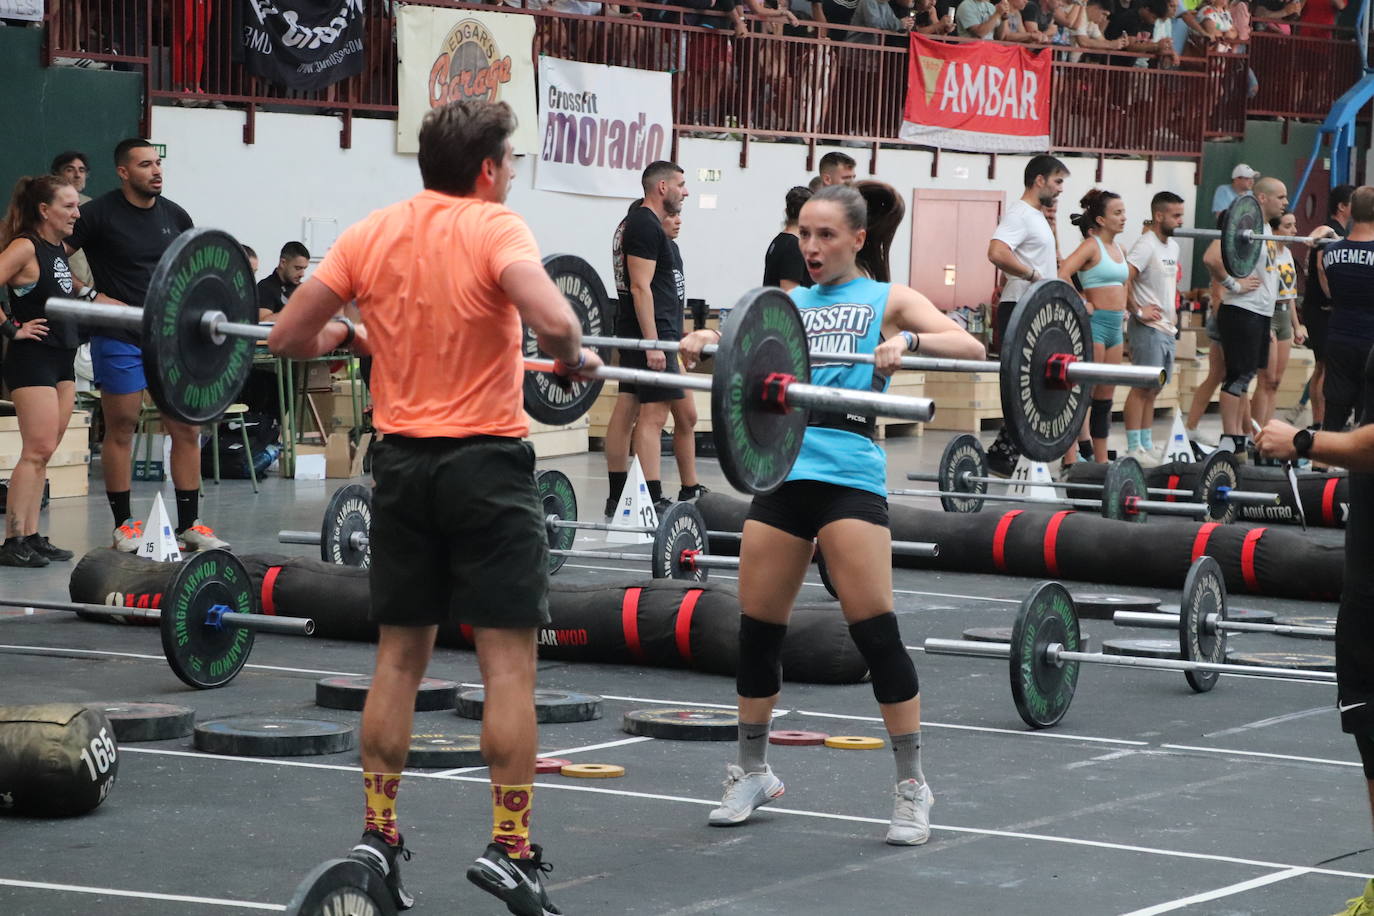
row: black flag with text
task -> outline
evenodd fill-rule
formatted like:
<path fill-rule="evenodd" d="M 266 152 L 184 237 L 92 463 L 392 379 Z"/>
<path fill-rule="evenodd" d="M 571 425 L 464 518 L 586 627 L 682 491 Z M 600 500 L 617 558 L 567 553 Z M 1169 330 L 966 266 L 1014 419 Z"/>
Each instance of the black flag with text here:
<path fill-rule="evenodd" d="M 319 90 L 361 72 L 363 61 L 363 21 L 365 0 L 242 0 L 238 6 L 240 42 L 235 43 L 235 57 L 243 61 L 249 73 L 290 89 L 306 91 Z"/>

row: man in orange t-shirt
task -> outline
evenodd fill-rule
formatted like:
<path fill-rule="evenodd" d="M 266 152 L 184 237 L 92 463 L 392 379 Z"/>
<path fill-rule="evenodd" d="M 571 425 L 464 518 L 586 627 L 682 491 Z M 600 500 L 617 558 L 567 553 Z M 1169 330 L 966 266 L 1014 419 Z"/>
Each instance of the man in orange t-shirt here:
<path fill-rule="evenodd" d="M 385 436 L 373 449 L 375 492 L 370 534 L 371 619 L 380 624 L 376 666 L 363 714 L 361 752 L 366 798 L 365 833 L 350 855 L 381 872 L 399 908 L 414 903 L 401 884 L 397 865 L 405 852 L 396 818 L 396 795 L 410 740 L 415 697 L 442 621 L 471 625 L 486 696 L 481 741 L 493 788 L 493 842 L 467 871 L 472 882 L 501 898 L 513 913 L 558 914 L 541 883 L 542 849 L 529 841 L 537 733 L 534 705 L 536 628 L 547 623 L 547 534 L 533 478 L 535 458 L 522 405 L 522 319 L 566 375 L 587 378 L 602 362 L 582 346 L 579 320 L 543 268 L 533 235 L 520 217 L 503 205 L 514 170 L 510 137 L 516 122 L 506 103 L 456 102 L 430 112 L 420 127 L 418 160 L 425 191 L 373 214 L 341 234 L 315 273 L 292 296 L 268 338 L 272 352 L 295 358 L 312 357 L 343 345 L 373 357 L 374 424 Z M 354 299 L 366 325 L 354 326 L 337 312 Z"/>

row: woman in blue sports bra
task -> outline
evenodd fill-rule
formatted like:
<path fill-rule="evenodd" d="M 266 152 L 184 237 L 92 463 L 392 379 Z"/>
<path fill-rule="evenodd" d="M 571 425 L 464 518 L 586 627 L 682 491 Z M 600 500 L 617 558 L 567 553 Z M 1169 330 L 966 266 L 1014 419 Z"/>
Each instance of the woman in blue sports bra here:
<path fill-rule="evenodd" d="M 726 826 L 744 823 L 754 809 L 781 796 L 785 787 L 766 762 L 769 724 L 781 687 L 781 653 L 791 611 L 813 557 L 813 542 L 819 542 L 851 636 L 869 666 L 874 693 L 894 751 L 897 768 L 892 817 L 885 841 L 894 845 L 918 845 L 928 840 L 931 795 L 920 766 L 920 697 L 915 667 L 903 643 L 893 607 L 885 454 L 873 439 L 873 418 L 844 415 L 813 415 L 792 471 L 778 491 L 753 498 L 741 543 L 739 592 L 742 610 L 737 675 L 739 722 L 739 762 L 728 765 L 723 802 L 708 815 L 711 825 Z M 889 282 L 887 252 L 904 211 L 901 197 L 889 185 L 867 181 L 853 187 L 833 186 L 822 188 L 803 206 L 800 216 L 800 248 L 813 286 L 789 291 L 807 327 L 810 349 L 874 355 L 874 366 L 840 362 L 812 364 L 811 383 L 860 390 L 882 390 L 904 354 L 982 359 L 983 347 L 913 288 Z M 688 367 L 700 360 L 702 346 L 720 339 L 714 330 L 695 331 L 682 340 L 680 354 Z"/>
<path fill-rule="evenodd" d="M 1126 306 L 1129 271 L 1125 250 L 1115 241 L 1126 225 L 1125 203 L 1116 193 L 1094 188 L 1079 201 L 1084 212 L 1072 215 L 1071 220 L 1082 232 L 1085 240 L 1060 264 L 1059 277 L 1069 282 L 1076 273 L 1083 291 L 1091 318 L 1093 361 L 1117 364 L 1122 362 L 1124 310 Z M 1100 384 L 1092 390 L 1089 424 L 1095 462 L 1104 463 L 1108 460 L 1107 441 L 1110 430 L 1114 386 Z"/>

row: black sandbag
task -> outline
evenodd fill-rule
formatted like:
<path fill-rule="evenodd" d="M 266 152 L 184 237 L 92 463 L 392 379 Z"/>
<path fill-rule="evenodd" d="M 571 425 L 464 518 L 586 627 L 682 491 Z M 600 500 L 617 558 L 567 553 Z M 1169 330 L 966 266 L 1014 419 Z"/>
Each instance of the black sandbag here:
<path fill-rule="evenodd" d="M 564 660 L 688 668 L 702 672 L 734 675 L 737 658 L 739 610 L 737 591 L 728 584 L 649 579 L 617 586 L 551 584 L 549 599 L 551 624 L 538 632 L 540 657 Z M 376 640 L 376 626 L 369 622 L 368 571 L 307 558 L 264 554 L 240 556 L 253 581 L 263 613 L 313 618 L 317 638 L 364 641 Z M 866 666 L 849 637 L 842 615 L 832 606 L 797 607 L 783 647 L 784 677 L 791 681 L 818 683 L 856 683 L 866 676 Z M 168 572 L 146 568 L 167 565 L 105 550 L 91 552 L 79 565 L 95 566 L 101 573 L 83 575 L 80 584 L 97 589 L 89 595 L 118 591 L 124 575 L 141 582 Z M 470 634 L 456 626 L 442 626 L 437 640 L 442 646 L 470 648 Z M 78 597 L 74 578 L 72 600 L 87 601 L 92 597 Z"/>
<path fill-rule="evenodd" d="M 115 782 L 118 768 L 118 755 L 113 728 L 102 711 L 71 703 L 0 707 L 0 811 L 43 817 L 75 816 L 92 810 L 104 801 Z"/>
<path fill-rule="evenodd" d="M 1244 464 L 1239 467 L 1239 489 L 1277 494 L 1281 502 L 1276 506 L 1237 506 L 1237 520 L 1269 524 L 1300 524 L 1287 476 L 1282 468 Z M 1344 527 L 1349 503 L 1349 481 L 1347 475 L 1298 472 L 1298 486 L 1308 526 L 1321 527 Z M 1171 462 L 1146 470 L 1147 487 L 1192 489 L 1196 484 L 1201 464 L 1188 462 Z M 1080 461 L 1070 468 L 1068 482 L 1100 484 L 1104 481 L 1107 465 Z M 1098 491 L 1071 489 L 1066 494 L 1074 498 L 1098 498 Z"/>
<path fill-rule="evenodd" d="M 1104 519 L 1095 513 L 1014 508 L 989 509 L 973 514 L 949 513 L 893 504 L 890 508 L 892 537 L 901 540 L 932 541 L 940 545 L 939 557 L 895 556 L 895 567 L 1071 579 L 1095 583 L 1181 588 L 1193 559 L 1206 553 L 1221 563 L 1229 591 L 1300 599 L 1329 600 L 1340 596 L 1345 551 L 1340 545 L 1315 543 L 1296 531 L 1244 525 L 1224 525 L 1153 519 L 1146 525 Z M 719 493 L 702 496 L 697 504 L 709 529 L 724 530 L 731 519 L 742 518 L 744 502 Z"/>
<path fill-rule="evenodd" d="M 72 602 L 143 608 L 160 608 L 164 594 L 177 570 L 174 564 L 158 563 L 110 548 L 97 548 L 87 553 L 74 567 L 69 582 L 69 595 Z M 77 612 L 85 619 L 101 622 L 156 626 L 158 622 L 142 617 L 107 616 Z"/>

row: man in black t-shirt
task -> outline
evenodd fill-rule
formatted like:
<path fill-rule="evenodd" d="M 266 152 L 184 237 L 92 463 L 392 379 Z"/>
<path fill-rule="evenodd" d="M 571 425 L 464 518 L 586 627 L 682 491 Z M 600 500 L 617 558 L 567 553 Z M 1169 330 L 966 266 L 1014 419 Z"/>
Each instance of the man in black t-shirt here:
<path fill-rule="evenodd" d="M 629 295 L 622 298 L 616 321 L 616 336 L 677 342 L 682 336 L 683 307 L 678 295 L 671 242 L 662 228 L 663 218 L 680 212 L 688 193 L 682 167 L 668 161 L 651 162 L 642 174 L 643 204 L 628 214 L 619 232 L 622 255 L 615 269 L 618 287 L 623 276 Z M 605 446 L 609 485 L 606 515 L 613 515 L 627 476 L 631 433 L 651 497 L 660 512 L 669 504 L 662 496 L 660 440 L 669 412 L 669 402 L 684 397 L 682 389 L 632 385 L 621 382 L 616 403 L 608 423 Z M 621 349 L 619 359 L 621 367 L 677 372 L 676 354 L 658 350 Z"/>
<path fill-rule="evenodd" d="M 85 251 L 99 292 L 131 306 L 142 307 L 152 273 L 170 244 L 194 223 L 183 208 L 162 197 L 162 162 L 153 144 L 142 138 L 129 138 L 117 144 L 113 160 L 122 186 L 84 205 L 73 234 L 65 241 L 68 252 Z M 91 337 L 91 350 L 95 382 L 101 393 L 101 409 L 105 428 L 101 457 L 107 495 L 115 521 L 114 548 L 135 553 L 142 536 L 142 522 L 135 520 L 131 511 L 132 445 L 146 386 L 138 332 L 107 327 Z M 176 532 L 180 549 L 189 551 L 229 546 L 198 520 L 200 473 L 200 427 L 177 422 L 163 416 L 161 422 L 171 440 L 171 470 L 177 506 Z"/>
<path fill-rule="evenodd" d="M 258 311 L 258 321 L 268 321 L 285 306 L 291 295 L 300 284 L 309 265 L 310 255 L 308 250 L 301 242 L 291 241 L 282 247 L 277 268 L 271 274 L 257 283 Z"/>
<path fill-rule="evenodd" d="M 1325 394 L 1327 329 L 1331 313 L 1331 302 L 1318 280 L 1318 256 L 1320 249 L 1314 248 L 1309 254 L 1306 274 L 1307 280 L 1300 308 L 1300 318 L 1307 331 L 1307 345 L 1314 353 L 1314 371 L 1309 381 L 1308 394 L 1312 412 L 1313 428 L 1320 428 L 1325 415 Z M 1337 235 L 1344 236 L 1350 219 L 1351 197 L 1355 189 L 1353 185 L 1343 184 L 1330 189 L 1328 197 L 1328 219 L 1326 223 Z"/>
<path fill-rule="evenodd" d="M 1325 349 L 1326 377 L 1324 387 L 1325 411 L 1322 424 L 1323 431 L 1341 432 L 1352 418 L 1358 425 L 1362 416 L 1365 368 L 1374 345 L 1374 188 L 1363 186 L 1354 190 L 1350 199 L 1350 225 L 1347 237 L 1320 250 L 1318 260 L 1318 279 L 1331 304 Z"/>

